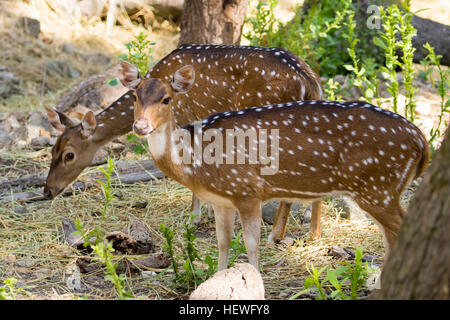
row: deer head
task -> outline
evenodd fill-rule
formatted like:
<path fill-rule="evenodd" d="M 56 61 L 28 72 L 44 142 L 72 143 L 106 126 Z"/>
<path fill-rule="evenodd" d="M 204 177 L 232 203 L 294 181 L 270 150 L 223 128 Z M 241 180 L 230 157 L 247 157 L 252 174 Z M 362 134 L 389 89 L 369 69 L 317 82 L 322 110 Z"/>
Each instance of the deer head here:
<path fill-rule="evenodd" d="M 96 148 L 93 153 L 89 151 L 93 146 L 90 140 L 95 132 L 96 126 L 96 120 L 92 111 L 87 112 L 82 118 L 80 123 L 77 123 L 66 115 L 46 106 L 47 115 L 53 127 L 62 132 L 55 144 L 52 150 L 52 160 L 50 169 L 44 189 L 44 195 L 49 198 L 53 198 L 57 195 L 71 182 L 79 175 L 84 168 L 91 164 Z"/>
<path fill-rule="evenodd" d="M 195 72 L 193 67 L 189 65 L 183 67 L 179 69 L 174 73 L 169 81 L 160 79 L 148 78 L 142 79 L 136 66 L 123 61 L 122 60 L 119 75 L 120 82 L 126 87 L 134 92 L 136 99 L 135 103 L 134 116 L 135 120 L 133 126 L 134 132 L 139 135 L 144 136 L 150 133 L 171 117 L 171 111 L 169 105 L 174 95 L 186 93 L 192 87 L 195 77 Z"/>

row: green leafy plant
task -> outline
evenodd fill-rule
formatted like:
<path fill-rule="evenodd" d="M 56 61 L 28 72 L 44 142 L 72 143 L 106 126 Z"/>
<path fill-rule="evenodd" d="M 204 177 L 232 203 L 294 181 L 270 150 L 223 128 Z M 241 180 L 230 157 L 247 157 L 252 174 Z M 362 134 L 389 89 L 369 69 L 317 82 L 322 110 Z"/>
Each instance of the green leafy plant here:
<path fill-rule="evenodd" d="M 433 142 L 437 139 L 441 137 L 440 127 L 442 123 L 445 113 L 450 113 L 450 101 L 448 98 L 447 89 L 448 81 L 449 69 L 445 70 L 442 67 L 440 63 L 440 58 L 443 56 L 436 55 L 433 48 L 427 42 L 424 46 L 428 53 L 425 60 L 429 62 L 437 67 L 439 73 L 438 88 L 438 92 L 441 98 L 440 105 L 440 110 L 438 118 L 438 123 L 436 128 L 432 128 L 430 132 L 430 138 L 429 142 L 431 147 L 433 149 Z"/>
<path fill-rule="evenodd" d="M 165 240 L 164 247 L 164 251 L 166 251 L 169 255 L 171 262 L 172 268 L 174 272 L 175 276 L 175 279 L 178 279 L 178 264 L 176 256 L 175 257 L 173 242 L 174 234 L 172 230 L 163 224 L 162 223 L 159 227 L 159 228 L 162 233 Z"/>
<path fill-rule="evenodd" d="M 336 96 L 336 93 L 340 91 L 340 84 L 332 78 L 329 78 L 325 86 L 324 91 L 328 100 L 342 100 L 342 96 Z"/>
<path fill-rule="evenodd" d="M 228 266 L 229 268 L 235 265 L 234 264 L 234 263 L 239 256 L 240 255 L 246 253 L 246 250 L 244 242 L 242 238 L 242 230 L 239 230 L 235 237 L 230 243 L 231 253 L 229 257 Z"/>
<path fill-rule="evenodd" d="M 398 27 L 401 38 L 398 42 L 398 48 L 400 48 L 402 52 L 402 62 L 400 66 L 404 74 L 404 83 L 406 101 L 405 110 L 405 117 L 414 123 L 414 111 L 416 107 L 414 96 L 416 89 L 412 84 L 412 81 L 414 77 L 413 58 L 415 50 L 412 43 L 412 39 L 417 33 L 417 31 L 412 24 L 412 20 L 413 14 L 410 9 L 410 0 L 403 1 L 404 12 L 399 16 L 399 22 Z"/>
<path fill-rule="evenodd" d="M 75 222 L 75 226 L 77 231 L 73 232 L 74 235 L 80 235 L 83 239 L 84 242 L 83 245 L 86 248 L 91 245 L 94 245 L 102 241 L 103 235 L 103 233 L 97 228 L 87 233 L 85 232 L 85 228 L 83 224 L 80 219 L 76 219 Z"/>
<path fill-rule="evenodd" d="M 104 236 L 103 232 L 97 228 L 90 232 L 86 232 L 83 224 L 80 219 L 76 219 L 75 224 L 77 230 L 73 234 L 81 235 L 84 241 L 84 247 L 90 246 L 97 257 L 106 267 L 106 271 L 105 280 L 110 281 L 114 285 L 118 299 L 122 300 L 128 297 L 132 297 L 131 293 L 125 290 L 125 275 L 123 274 L 118 275 L 116 271 L 118 264 L 113 262 L 114 256 L 113 242 L 106 242 L 103 240 Z"/>
<path fill-rule="evenodd" d="M 174 282 L 188 290 L 196 287 L 217 272 L 218 264 L 217 258 L 218 254 L 217 251 L 208 252 L 203 260 L 201 258 L 195 245 L 196 235 L 193 233 L 196 227 L 193 221 L 194 216 L 192 214 L 185 226 L 183 248 L 183 253 L 181 257 L 175 255 L 173 239 L 174 235 L 173 231 L 162 223 L 159 228 L 162 233 L 165 240 L 164 249 L 169 255 L 171 260 L 171 267 L 174 272 Z M 242 240 L 242 231 L 239 231 L 234 239 L 230 242 L 231 252 L 228 266 L 232 267 L 239 255 L 246 252 L 244 244 Z M 203 263 L 209 267 L 205 268 L 198 267 Z"/>
<path fill-rule="evenodd" d="M 112 246 L 112 242 L 98 242 L 97 244 L 91 245 L 92 249 L 100 260 L 102 262 L 106 265 L 106 273 L 105 280 L 110 281 L 114 285 L 118 298 L 118 299 L 122 300 L 128 297 L 132 297 L 131 292 L 125 290 L 125 274 L 118 275 L 116 271 L 118 264 L 113 262 L 114 255 L 113 254 L 114 250 Z"/>
<path fill-rule="evenodd" d="M 103 193 L 105 197 L 105 200 L 102 213 L 102 217 L 106 219 L 106 213 L 109 206 L 111 202 L 114 198 L 112 185 L 113 179 L 112 180 L 112 175 L 114 172 L 115 166 L 115 162 L 113 158 L 108 157 L 107 162 L 106 170 L 100 167 L 100 171 L 104 174 L 105 178 L 105 182 L 98 180 L 97 181 L 101 186 Z"/>
<path fill-rule="evenodd" d="M 18 282 L 18 279 L 12 278 L 7 278 L 3 280 L 4 284 L 4 286 L 0 287 L 0 300 L 15 300 L 17 299 L 17 295 L 22 293 L 29 294 L 31 293 L 26 290 L 26 289 L 31 288 L 30 286 L 26 287 L 16 287 L 16 283 Z"/>
<path fill-rule="evenodd" d="M 141 141 L 134 133 L 130 133 L 126 135 L 126 140 L 134 144 L 134 146 L 133 150 L 135 154 L 140 155 L 145 153 L 148 152 L 149 149 L 148 144 L 145 140 L 145 142 L 141 142 Z"/>
<path fill-rule="evenodd" d="M 311 263 L 311 267 L 306 266 L 307 271 L 310 275 L 312 277 L 307 278 L 304 283 L 304 285 L 305 289 L 297 293 L 290 298 L 290 300 L 292 300 L 303 294 L 307 293 L 313 290 L 313 286 L 315 286 L 318 292 L 318 296 L 316 296 L 316 300 L 324 300 L 328 297 L 327 296 L 326 292 L 323 287 L 327 280 L 326 278 L 320 281 L 320 277 L 322 274 L 326 269 L 326 267 L 322 267 L 320 270 L 316 269 Z"/>
<path fill-rule="evenodd" d="M 311 1 L 308 10 L 305 14 L 300 5 L 296 8 L 296 15 L 290 22 L 283 23 L 275 19 L 273 12 L 274 8 L 278 3 L 273 0 L 265 2 L 260 0 L 255 9 L 247 20 L 250 30 L 243 35 L 248 39 L 251 45 L 278 47 L 286 48 L 309 63 L 315 71 L 320 72 L 321 76 L 331 77 L 338 74 L 344 74 L 347 70 L 342 66 L 352 64 L 351 60 L 346 49 L 347 45 L 348 26 L 346 22 L 354 11 L 355 7 L 351 0 L 337 0 Z M 355 53 L 363 61 L 372 56 L 376 58 L 378 63 L 382 62 L 378 54 L 374 54 L 374 49 L 363 42 L 354 49 Z M 357 28 L 354 40 L 365 34 L 371 34 L 377 32 L 362 28 Z"/>
<path fill-rule="evenodd" d="M 380 11 L 382 23 L 382 28 L 384 32 L 380 31 L 380 37 L 374 37 L 373 42 L 378 46 L 385 50 L 385 65 L 380 68 L 385 79 L 389 81 L 390 85 L 387 90 L 392 94 L 393 101 L 393 110 L 397 113 L 399 89 L 399 84 L 397 78 L 396 68 L 401 66 L 396 53 L 397 46 L 396 41 L 396 37 L 398 32 L 397 23 L 401 15 L 400 11 L 396 5 L 392 5 L 386 9 L 380 6 Z"/>
<path fill-rule="evenodd" d="M 311 277 L 306 279 L 304 285 L 305 289 L 293 295 L 290 299 L 294 299 L 303 294 L 316 290 L 318 294 L 316 297 L 317 300 L 333 299 L 352 300 L 358 299 L 360 291 L 369 275 L 371 268 L 367 262 L 363 264 L 363 252 L 361 248 L 357 248 L 355 252 L 355 257 L 353 263 L 347 262 L 341 262 L 342 267 L 335 269 L 329 269 L 322 267 L 319 271 L 312 264 L 310 268 L 306 267 Z M 326 269 L 326 276 L 321 280 L 320 278 Z M 350 289 L 350 294 L 345 293 L 348 286 Z M 328 286 L 332 289 L 327 290 Z"/>
<path fill-rule="evenodd" d="M 137 66 L 141 74 L 145 75 L 149 68 L 153 63 L 152 51 L 152 47 L 156 44 L 148 40 L 146 35 L 141 31 L 131 42 L 124 44 L 128 52 L 119 56 L 119 59 L 124 60 L 128 62 Z"/>
<path fill-rule="evenodd" d="M 153 47 L 156 43 L 150 41 L 144 33 L 140 32 L 137 36 L 134 36 L 134 39 L 125 45 L 127 52 L 123 54 L 119 55 L 119 59 L 126 61 L 137 66 L 139 70 L 141 75 L 145 75 L 151 66 L 152 66 L 156 63 L 152 55 Z M 119 84 L 119 80 L 116 78 L 107 78 L 107 84 L 111 86 L 116 86 Z"/>

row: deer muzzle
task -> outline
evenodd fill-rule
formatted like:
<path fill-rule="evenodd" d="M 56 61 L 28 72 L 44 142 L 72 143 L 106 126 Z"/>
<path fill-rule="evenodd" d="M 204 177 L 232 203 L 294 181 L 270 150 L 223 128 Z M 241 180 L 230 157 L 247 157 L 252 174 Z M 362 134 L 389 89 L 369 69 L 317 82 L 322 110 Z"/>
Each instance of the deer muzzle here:
<path fill-rule="evenodd" d="M 148 120 L 143 119 L 139 119 L 135 121 L 133 125 L 133 130 L 137 135 L 141 136 L 145 136 L 152 132 L 154 128 L 153 127 L 149 122 Z"/>

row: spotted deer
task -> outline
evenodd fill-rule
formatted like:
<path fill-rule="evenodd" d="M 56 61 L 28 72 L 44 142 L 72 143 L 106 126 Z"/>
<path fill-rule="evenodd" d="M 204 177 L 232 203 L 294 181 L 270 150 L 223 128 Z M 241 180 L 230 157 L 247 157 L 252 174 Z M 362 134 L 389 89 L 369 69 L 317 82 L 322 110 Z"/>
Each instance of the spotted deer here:
<path fill-rule="evenodd" d="M 279 103 L 293 100 L 320 99 L 322 95 L 319 77 L 306 63 L 285 49 L 243 46 L 189 45 L 182 45 L 159 62 L 144 78 L 153 77 L 170 81 L 177 70 L 187 63 L 199 70 L 189 94 L 174 96 L 171 105 L 176 123 L 182 125 L 204 118 L 214 113 L 240 109 L 262 104 Z M 111 140 L 132 130 L 134 96 L 128 91 L 108 108 L 95 116 L 89 111 L 78 125 L 66 115 L 47 108 L 47 114 L 53 126 L 62 132 L 52 151 L 52 160 L 44 191 L 47 196 L 53 198 L 58 194 L 81 173 L 84 168 L 90 165 L 97 150 Z M 291 204 L 282 201 L 275 218 L 273 235 L 270 237 L 275 241 L 282 240 Z M 318 238 L 320 234 L 320 201 L 313 203 L 313 215 L 311 225 L 311 233 Z M 200 216 L 200 202 L 193 196 L 194 212 L 197 222 Z"/>
<path fill-rule="evenodd" d="M 377 222 L 384 235 L 387 257 L 397 235 L 405 212 L 400 203 L 400 196 L 408 184 L 425 170 L 429 159 L 429 149 L 425 137 L 417 127 L 399 115 L 364 102 L 300 101 L 260 106 L 240 110 L 223 112 L 211 115 L 202 121 L 180 127 L 176 124 L 171 106 L 178 95 L 188 94 L 198 76 L 191 65 L 180 68 L 171 80 L 154 78 L 140 79 L 137 68 L 132 65 L 124 64 L 120 79 L 123 84 L 134 91 L 136 97 L 134 131 L 140 135 L 147 135 L 150 153 L 156 164 L 166 175 L 191 189 L 202 201 L 212 204 L 214 210 L 219 251 L 218 270 L 227 268 L 228 250 L 233 231 L 235 209 L 239 213 L 243 230 L 243 236 L 250 264 L 258 268 L 258 250 L 261 222 L 261 203 L 273 199 L 292 201 L 337 196 L 346 196 Z M 229 158 L 244 154 L 248 161 L 253 147 L 268 147 L 269 139 L 272 149 L 270 156 L 276 165 L 259 158 L 255 161 L 238 164 L 223 162 Z M 240 130 L 248 133 L 248 140 L 229 147 L 227 135 Z M 195 149 L 201 147 L 206 150 L 201 158 L 195 159 Z M 227 142 L 211 148 L 212 135 L 216 141 Z M 188 149 L 180 149 L 181 141 L 188 144 Z M 209 156 L 214 156 L 215 161 L 205 161 Z M 145 122 L 145 126 L 135 126 L 140 122 Z"/>

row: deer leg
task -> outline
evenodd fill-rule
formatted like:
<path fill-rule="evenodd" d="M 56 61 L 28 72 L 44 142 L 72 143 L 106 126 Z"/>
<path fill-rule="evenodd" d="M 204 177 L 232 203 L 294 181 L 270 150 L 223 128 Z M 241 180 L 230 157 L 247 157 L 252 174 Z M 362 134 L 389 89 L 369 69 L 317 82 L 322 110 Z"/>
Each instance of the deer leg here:
<path fill-rule="evenodd" d="M 319 239 L 321 235 L 321 227 L 320 223 L 321 217 L 321 210 L 322 202 L 321 200 L 317 200 L 312 202 L 312 209 L 310 225 L 310 238 L 311 240 L 315 239 Z"/>
<path fill-rule="evenodd" d="M 247 252 L 249 263 L 253 265 L 258 270 L 258 252 L 261 229 L 261 219 L 262 215 L 261 208 L 261 202 L 257 200 L 253 201 L 248 201 L 237 206 L 241 221 L 243 230 L 243 237 L 245 245 Z"/>
<path fill-rule="evenodd" d="M 198 224 L 200 223 L 201 217 L 201 203 L 200 199 L 195 196 L 195 194 L 192 195 L 191 209 L 192 215 L 194 215 L 193 223 L 197 225 Z"/>
<path fill-rule="evenodd" d="M 391 200 L 391 201 L 389 206 L 385 206 L 385 207 L 368 205 L 367 203 L 363 203 L 355 199 L 355 201 L 360 208 L 366 212 L 376 221 L 380 228 L 383 234 L 385 246 L 385 253 L 383 265 L 385 264 L 389 257 L 390 252 L 393 246 L 399 232 L 403 216 L 405 215 L 405 211 L 400 204 L 400 195 Z M 379 275 L 376 281 L 375 288 L 380 289 L 381 287 L 381 278 Z"/>
<path fill-rule="evenodd" d="M 218 271 L 222 270 L 227 269 L 228 265 L 228 250 L 233 236 L 235 209 L 233 208 L 222 207 L 214 206 L 214 211 L 216 226 L 216 232 L 218 244 L 219 252 L 218 267 Z"/>
<path fill-rule="evenodd" d="M 283 201 L 280 201 L 279 207 L 275 215 L 273 227 L 271 233 L 269 234 L 268 241 L 270 243 L 279 243 L 283 239 L 285 235 L 286 227 L 292 203 Z"/>

